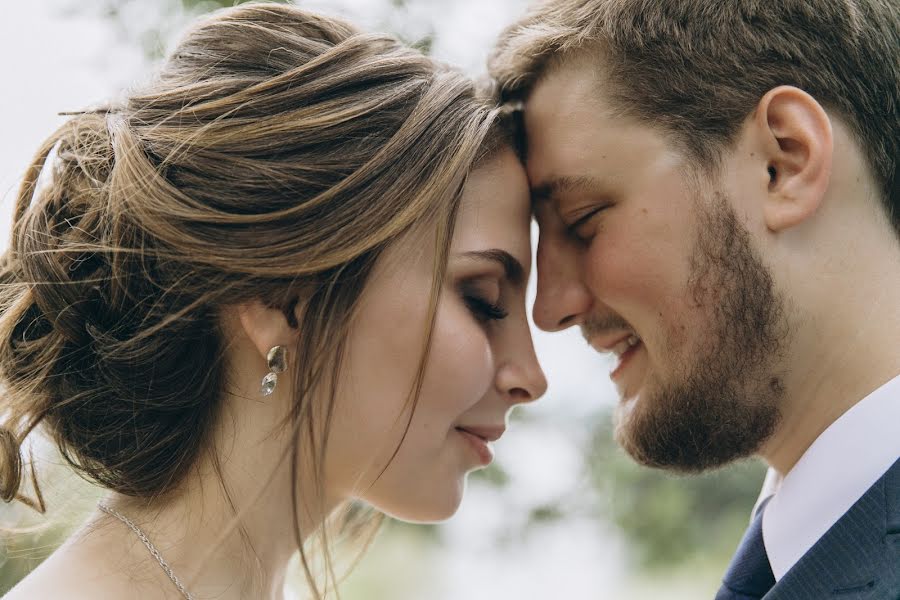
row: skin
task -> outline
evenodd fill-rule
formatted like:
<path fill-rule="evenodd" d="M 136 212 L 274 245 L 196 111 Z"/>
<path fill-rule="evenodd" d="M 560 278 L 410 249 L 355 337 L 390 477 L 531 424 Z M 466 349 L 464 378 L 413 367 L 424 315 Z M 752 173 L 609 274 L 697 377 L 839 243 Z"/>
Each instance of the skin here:
<path fill-rule="evenodd" d="M 473 172 L 465 186 L 435 324 L 433 344 L 420 396 L 414 412 L 406 401 L 421 355 L 432 272 L 427 233 L 413 232 L 390 248 L 375 267 L 350 330 L 347 359 L 340 374 L 334 421 L 325 466 L 324 504 L 313 497 L 311 475 L 301 468 L 299 481 L 292 481 L 285 455 L 290 437 L 278 425 L 291 406 L 290 377 L 281 377 L 275 393 L 268 397 L 259 396 L 259 382 L 267 371 L 265 355 L 273 345 L 295 347 L 297 332 L 280 311 L 256 302 L 236 307 L 223 316 L 223 326 L 232 339 L 227 351 L 233 386 L 213 435 L 212 450 L 220 455 L 224 480 L 235 503 L 246 538 L 257 554 L 249 554 L 208 456 L 197 465 L 196 475 L 170 496 L 152 501 L 111 497 L 108 502 L 137 523 L 154 542 L 170 566 L 195 597 L 240 598 L 281 598 L 287 562 L 296 550 L 291 526 L 291 487 L 298 489 L 302 531 L 309 532 L 313 525 L 350 500 L 359 499 L 402 519 L 417 521 L 443 519 L 453 514 L 461 502 L 467 474 L 485 462 L 457 427 L 504 426 L 511 407 L 540 397 L 547 386 L 536 359 L 526 318 L 524 294 L 530 263 L 529 209 L 527 179 L 515 155 L 507 149 Z M 178 592 L 135 535 L 120 522 L 99 513 L 8 595 L 10 599 L 45 597 L 92 598 L 175 598 Z M 475 295 L 501 307 L 507 316 L 488 320 L 470 299 Z M 502 253 L 522 271 L 512 278 L 497 257 Z"/>
<path fill-rule="evenodd" d="M 331 468 L 340 495 L 364 500 L 382 511 L 405 520 L 431 521 L 449 518 L 457 509 L 464 493 L 465 475 L 479 464 L 457 426 L 504 428 L 511 406 L 541 396 L 547 386 L 535 356 L 527 321 L 524 297 L 530 259 L 528 183 L 513 152 L 507 151 L 471 177 L 460 209 L 435 326 L 429 368 L 425 371 L 421 399 L 414 412 L 404 441 L 394 460 L 390 459 L 401 440 L 411 413 L 405 404 L 419 361 L 426 322 L 433 258 L 416 237 L 392 249 L 377 268 L 362 298 L 361 314 L 349 338 L 346 383 L 336 408 L 335 450 Z M 507 317 L 487 320 L 472 301 L 501 306 Z M 508 274 L 502 262 L 482 253 L 500 250 L 508 255 L 518 272 Z M 375 480 L 390 460 L 390 465 L 381 477 Z"/>
<path fill-rule="evenodd" d="M 663 411 L 654 401 L 663 389 L 681 381 L 707 356 L 703 351 L 716 343 L 715 296 L 698 292 L 695 268 L 698 244 L 718 202 L 735 218 L 748 247 L 771 280 L 774 296 L 766 304 L 777 307 L 775 360 L 765 361 L 743 381 L 747 390 L 776 381 L 780 392 L 756 397 L 777 409 L 777 426 L 761 434 L 752 450 L 782 474 L 787 473 L 818 435 L 859 400 L 900 372 L 900 355 L 895 341 L 900 333 L 900 244 L 879 202 L 873 178 L 847 127 L 803 91 L 785 85 L 766 94 L 741 126 L 734 142 L 724 153 L 719 174 L 701 171 L 696 181 L 687 159 L 666 133 L 615 111 L 603 94 L 604 68 L 593 58 L 571 56 L 540 79 L 524 106 L 529 152 L 527 166 L 540 233 L 537 255 L 538 290 L 534 313 L 535 324 L 550 332 L 578 325 L 597 351 L 607 351 L 615 342 L 635 332 L 642 342 L 613 375 L 621 396 L 619 426 L 628 428 L 631 413 Z M 707 407 L 717 411 L 719 399 L 710 396 Z"/>

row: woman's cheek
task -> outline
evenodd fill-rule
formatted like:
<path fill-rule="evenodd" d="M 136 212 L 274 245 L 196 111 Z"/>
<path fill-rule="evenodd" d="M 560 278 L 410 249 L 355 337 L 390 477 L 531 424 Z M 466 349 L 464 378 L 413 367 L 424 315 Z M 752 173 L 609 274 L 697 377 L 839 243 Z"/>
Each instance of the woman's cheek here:
<path fill-rule="evenodd" d="M 463 303 L 446 301 L 441 303 L 436 319 L 432 347 L 425 383 L 423 398 L 439 396 L 446 408 L 456 416 L 478 402 L 489 391 L 493 378 L 493 358 L 490 343 L 483 325 L 477 322 L 467 308 L 455 305 Z"/>

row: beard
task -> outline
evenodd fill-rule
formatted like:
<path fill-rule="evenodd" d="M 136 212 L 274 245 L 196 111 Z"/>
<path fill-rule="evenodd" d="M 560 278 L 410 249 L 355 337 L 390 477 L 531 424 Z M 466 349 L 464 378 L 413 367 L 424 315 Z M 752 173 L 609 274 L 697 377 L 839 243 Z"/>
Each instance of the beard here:
<path fill-rule="evenodd" d="M 741 224 L 726 197 L 717 193 L 713 205 L 700 211 L 696 244 L 691 257 L 691 272 L 688 288 L 695 306 L 707 315 L 707 327 L 699 338 L 700 344 L 691 351 L 690 345 L 672 343 L 679 339 L 674 330 L 670 333 L 668 355 L 678 357 L 677 346 L 684 358 L 676 360 L 671 381 L 649 381 L 637 402 L 620 405 L 617 416 L 616 439 L 637 462 L 647 466 L 683 472 L 698 472 L 721 466 L 756 453 L 775 430 L 780 420 L 779 406 L 785 393 L 782 374 L 778 369 L 782 362 L 789 333 L 783 299 L 777 294 L 771 274 L 754 249 L 748 230 Z"/>

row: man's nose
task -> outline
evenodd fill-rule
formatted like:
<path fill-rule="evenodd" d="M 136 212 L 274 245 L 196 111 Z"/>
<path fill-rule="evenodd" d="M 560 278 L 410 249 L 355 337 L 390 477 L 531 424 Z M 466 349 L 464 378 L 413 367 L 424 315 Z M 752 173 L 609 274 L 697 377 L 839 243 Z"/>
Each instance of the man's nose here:
<path fill-rule="evenodd" d="M 559 331 L 581 323 L 585 315 L 589 314 L 592 304 L 592 295 L 582 281 L 580 252 L 573 242 L 555 233 L 546 233 L 542 230 L 539 238 L 537 252 L 537 293 L 533 311 L 534 322 L 541 329 L 547 331 Z"/>

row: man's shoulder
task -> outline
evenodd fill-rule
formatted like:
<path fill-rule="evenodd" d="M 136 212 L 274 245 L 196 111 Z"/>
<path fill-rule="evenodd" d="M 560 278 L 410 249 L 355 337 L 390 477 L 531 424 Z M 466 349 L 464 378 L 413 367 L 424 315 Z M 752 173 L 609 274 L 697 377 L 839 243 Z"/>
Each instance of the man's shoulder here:
<path fill-rule="evenodd" d="M 883 479 L 886 510 L 887 535 L 900 535 L 900 458 L 892 466 L 885 475 Z M 900 540 L 897 540 L 895 546 L 900 548 Z M 900 565 L 898 565 L 898 571 L 900 571 Z"/>
<path fill-rule="evenodd" d="M 784 576 L 766 598 L 773 600 L 783 600 L 809 598 L 840 598 L 844 600 L 897 600 L 900 596 L 900 459 L 898 459 Z"/>

